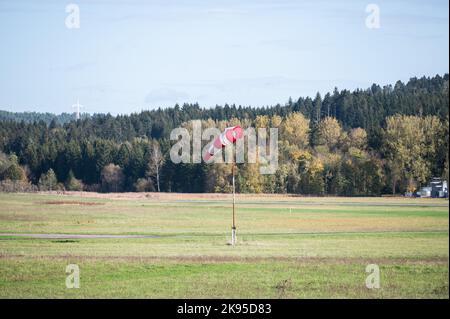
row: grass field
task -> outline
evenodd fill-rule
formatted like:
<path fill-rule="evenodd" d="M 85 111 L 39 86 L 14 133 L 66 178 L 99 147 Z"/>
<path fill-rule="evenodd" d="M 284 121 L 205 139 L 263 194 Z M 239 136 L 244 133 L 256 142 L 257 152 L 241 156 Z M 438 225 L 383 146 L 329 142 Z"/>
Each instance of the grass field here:
<path fill-rule="evenodd" d="M 238 246 L 228 246 L 231 218 L 231 202 L 229 196 L 213 195 L 141 194 L 119 195 L 83 194 L 67 195 L 45 194 L 0 194 L 0 298 L 96 298 L 100 297 L 153 298 L 406 298 L 448 298 L 449 214 L 448 200 L 432 199 L 373 198 L 318 198 L 279 196 L 238 196 L 237 216 Z M 68 289 L 65 285 L 66 276 L 65 269 L 68 264 L 78 264 L 81 274 L 80 289 Z M 368 289 L 365 284 L 368 264 L 377 264 L 380 269 L 380 289 Z M 95 238 L 95 235 L 134 235 L 129 238 Z M 64 238 L 56 238 L 55 234 L 72 234 Z M 76 234 L 87 235 L 91 238 L 76 238 Z M 37 233 L 48 238 L 33 238 Z M 147 235 L 137 239 L 135 235 Z"/>

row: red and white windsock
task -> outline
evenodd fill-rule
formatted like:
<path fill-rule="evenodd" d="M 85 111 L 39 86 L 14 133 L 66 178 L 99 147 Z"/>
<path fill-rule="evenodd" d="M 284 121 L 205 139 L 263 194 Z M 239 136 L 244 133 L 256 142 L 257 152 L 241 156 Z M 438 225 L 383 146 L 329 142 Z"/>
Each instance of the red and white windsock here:
<path fill-rule="evenodd" d="M 243 137 L 243 129 L 239 126 L 227 127 L 217 138 L 216 138 L 207 151 L 204 155 L 204 160 L 207 162 L 219 151 L 226 146 L 230 144 L 234 144 L 237 140 Z"/>

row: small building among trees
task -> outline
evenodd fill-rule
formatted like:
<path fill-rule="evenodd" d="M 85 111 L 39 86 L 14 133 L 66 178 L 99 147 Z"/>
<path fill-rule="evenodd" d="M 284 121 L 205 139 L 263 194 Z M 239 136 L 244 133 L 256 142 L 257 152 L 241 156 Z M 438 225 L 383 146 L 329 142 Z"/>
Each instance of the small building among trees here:
<path fill-rule="evenodd" d="M 445 198 L 449 197 L 448 196 L 448 190 L 447 181 L 443 180 L 440 178 L 433 178 L 427 187 L 423 187 L 415 194 L 419 197 Z"/>

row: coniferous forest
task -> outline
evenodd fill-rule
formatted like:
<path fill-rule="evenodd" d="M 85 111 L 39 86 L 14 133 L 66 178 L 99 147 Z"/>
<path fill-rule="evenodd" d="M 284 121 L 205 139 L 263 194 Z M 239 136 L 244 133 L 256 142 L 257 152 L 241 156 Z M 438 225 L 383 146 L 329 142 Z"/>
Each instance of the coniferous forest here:
<path fill-rule="evenodd" d="M 169 151 L 174 142 L 169 139 L 170 131 L 179 126 L 189 127 L 189 120 L 202 120 L 202 126 L 223 128 L 238 124 L 244 127 L 275 127 L 279 129 L 279 167 L 274 175 L 259 174 L 258 164 L 237 164 L 237 191 L 244 193 L 286 193 L 310 195 L 374 196 L 385 194 L 412 192 L 427 184 L 433 176 L 448 179 L 449 161 L 448 153 L 449 135 L 449 75 L 431 77 L 412 78 L 406 83 L 398 82 L 393 85 L 380 86 L 375 84 L 369 88 L 352 91 L 336 89 L 324 95 L 289 100 L 286 104 L 262 107 L 227 105 L 208 108 L 193 104 L 178 105 L 126 115 L 86 114 L 76 121 L 73 114 L 25 113 L 0 112 L 0 191 L 77 190 L 108 192 L 151 191 L 174 192 L 226 192 L 230 190 L 231 166 L 226 164 L 173 164 L 169 158 Z"/>

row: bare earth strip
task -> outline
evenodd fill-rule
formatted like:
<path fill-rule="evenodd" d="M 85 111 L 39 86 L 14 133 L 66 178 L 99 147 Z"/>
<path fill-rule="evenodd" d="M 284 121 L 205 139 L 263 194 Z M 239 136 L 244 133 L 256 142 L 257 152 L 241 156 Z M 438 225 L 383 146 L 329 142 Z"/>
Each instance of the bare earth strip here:
<path fill-rule="evenodd" d="M 439 207 L 448 206 L 448 201 L 444 204 L 441 199 L 423 198 L 408 198 L 400 196 L 372 197 L 335 197 L 331 196 L 323 197 L 313 197 L 294 194 L 236 194 L 237 200 L 242 201 L 248 200 L 251 201 L 266 202 L 275 201 L 279 203 L 286 202 L 303 202 L 306 204 L 313 204 L 325 205 L 329 203 L 336 203 L 345 202 L 345 203 L 385 205 L 387 204 L 416 205 L 420 205 L 424 204 Z M 211 200 L 230 201 L 232 195 L 224 193 L 186 193 L 142 192 L 116 193 L 104 193 L 90 192 L 68 191 L 62 192 L 50 191 L 38 192 L 35 194 L 46 195 L 67 195 L 62 198 L 73 197 L 79 197 L 118 200 L 137 200 L 148 199 L 158 201 L 189 202 L 195 200 L 206 201 Z"/>

